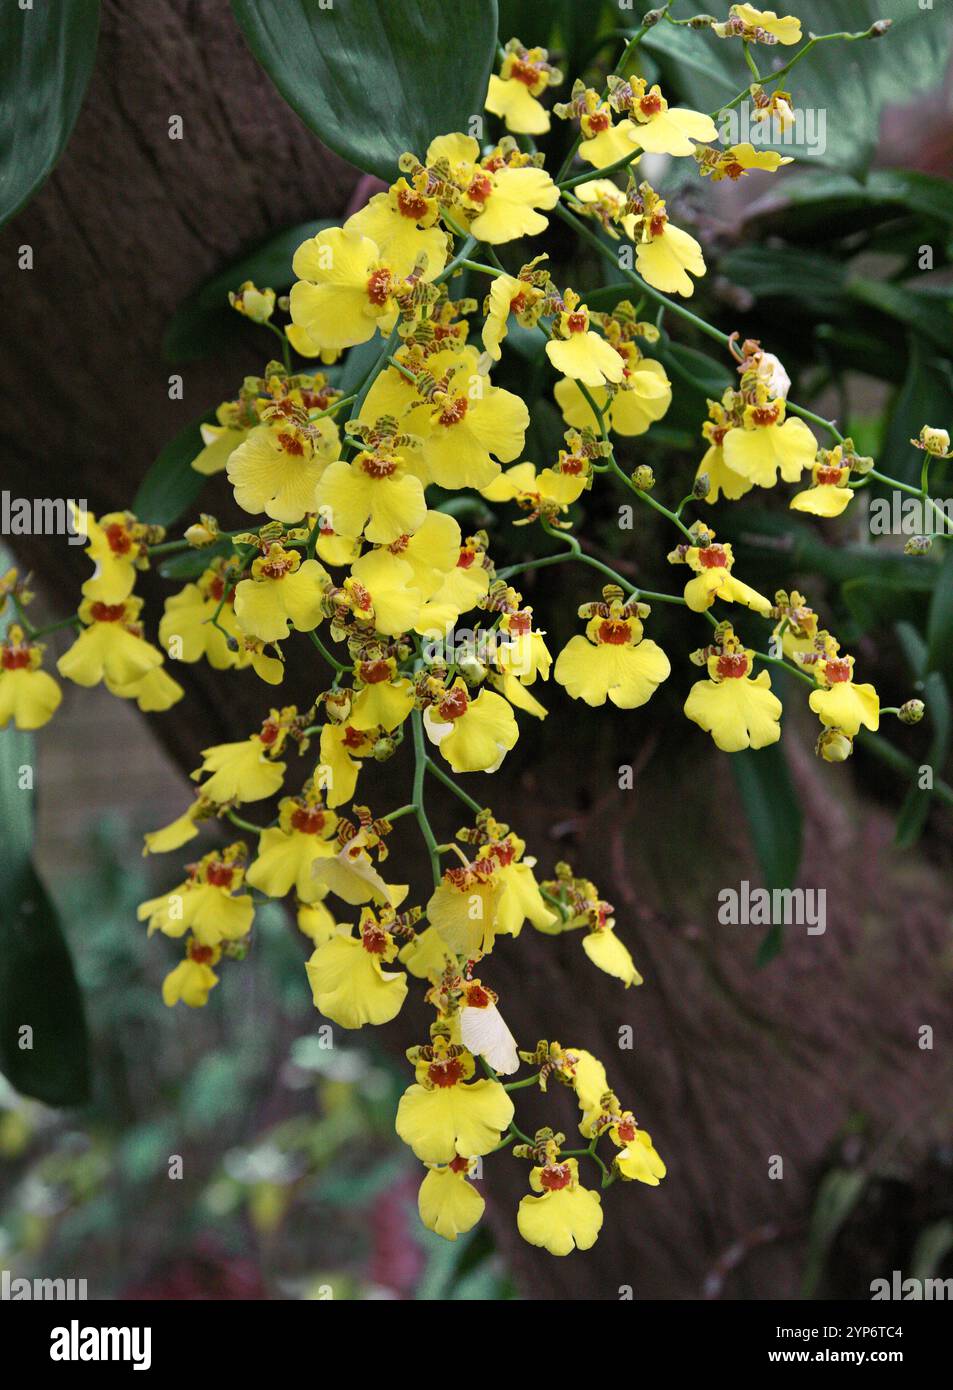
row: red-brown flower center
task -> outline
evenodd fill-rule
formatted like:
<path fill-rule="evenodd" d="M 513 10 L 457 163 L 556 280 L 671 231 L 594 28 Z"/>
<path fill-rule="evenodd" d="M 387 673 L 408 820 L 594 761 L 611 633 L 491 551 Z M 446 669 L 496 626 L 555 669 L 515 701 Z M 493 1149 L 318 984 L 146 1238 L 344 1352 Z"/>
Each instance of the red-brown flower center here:
<path fill-rule="evenodd" d="M 600 623 L 598 631 L 598 639 L 601 644 L 623 645 L 629 642 L 631 634 L 630 626 L 627 621 L 616 619 L 606 619 Z"/>
<path fill-rule="evenodd" d="M 540 1185 L 547 1191 L 556 1191 L 566 1188 L 572 1181 L 572 1170 L 568 1164 L 548 1164 L 540 1171 Z"/>
<path fill-rule="evenodd" d="M 125 605 L 121 603 L 112 605 L 107 604 L 97 600 L 91 605 L 90 614 L 95 622 L 119 622 L 125 617 Z"/>
<path fill-rule="evenodd" d="M 382 306 L 386 303 L 391 291 L 391 271 L 386 267 L 380 267 L 372 272 L 367 282 L 366 291 L 371 303 L 377 306 Z"/>
<path fill-rule="evenodd" d="M 447 1058 L 449 1059 L 432 1062 L 428 1069 L 428 1077 L 434 1086 L 444 1088 L 458 1084 L 462 1080 L 463 1072 L 462 1065 L 458 1058 Z"/>
<path fill-rule="evenodd" d="M 325 816 L 322 810 L 312 807 L 297 807 L 293 812 L 291 818 L 291 825 L 293 829 L 306 834 L 316 835 L 323 829 L 325 822 Z"/>
<path fill-rule="evenodd" d="M 743 653 L 726 653 L 719 657 L 717 664 L 717 675 L 723 679 L 740 679 L 745 677 L 748 671 L 749 665 L 747 656 Z"/>
<path fill-rule="evenodd" d="M 132 546 L 132 539 L 129 533 L 121 523 L 111 523 L 105 530 L 105 535 L 111 550 L 118 555 L 127 554 Z"/>
<path fill-rule="evenodd" d="M 467 413 L 468 405 L 467 397 L 457 396 L 445 405 L 438 419 L 438 423 L 445 426 L 452 426 L 461 422 Z"/>

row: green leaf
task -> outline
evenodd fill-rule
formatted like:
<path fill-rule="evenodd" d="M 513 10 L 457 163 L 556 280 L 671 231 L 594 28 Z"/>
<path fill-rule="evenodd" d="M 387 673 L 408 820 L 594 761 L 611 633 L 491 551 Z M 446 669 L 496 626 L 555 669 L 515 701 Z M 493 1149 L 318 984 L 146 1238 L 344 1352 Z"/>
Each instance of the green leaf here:
<path fill-rule="evenodd" d="M 950 399 L 953 394 L 953 372 L 949 362 L 934 353 L 927 353 L 915 333 L 907 337 L 905 354 L 907 365 L 905 378 L 891 410 L 881 454 L 877 461 L 878 469 L 902 481 L 918 484 L 923 455 L 909 442 L 918 436 L 921 426 L 925 424 L 939 425 L 947 421 Z"/>
<path fill-rule="evenodd" d="M 953 705 L 946 682 L 940 672 L 934 671 L 927 675 L 923 683 L 923 695 L 932 732 L 931 742 L 926 761 L 934 770 L 942 769 L 949 754 L 953 732 Z M 916 780 L 911 785 L 898 814 L 895 830 L 895 845 L 901 849 L 908 849 L 917 843 L 926 824 L 932 799 L 930 790 L 921 788 Z"/>
<path fill-rule="evenodd" d="M 0 863 L 0 1069 L 17 1091 L 55 1106 L 79 1105 L 88 1099 L 89 1090 L 88 1042 L 82 1002 L 68 947 L 61 931 L 55 909 L 32 864 L 34 790 L 21 787 L 22 769 L 36 770 L 34 743 L 29 735 L 9 728 L 0 737 L 0 823 L 4 828 L 4 845 Z M 32 1029 L 32 1047 L 20 1048 L 22 1028 Z"/>
<path fill-rule="evenodd" d="M 4 95 L 5 128 L 0 157 L 0 226 L 17 213 L 37 191 L 59 160 L 75 124 L 95 59 L 99 20 L 99 0 L 71 0 L 67 3 L 41 3 L 27 10 L 12 0 L 7 0 L 0 12 L 0 89 Z"/>
<path fill-rule="evenodd" d="M 902 93 L 905 100 L 941 84 L 949 60 L 953 30 L 941 5 L 926 10 L 915 0 L 801 0 L 795 8 L 805 35 L 866 31 L 877 19 L 891 18 L 893 27 L 882 37 L 851 42 L 832 40 L 816 45 L 780 84 L 794 92 L 794 104 L 799 110 L 825 116 L 824 140 L 818 123 L 813 146 L 792 140 L 777 148 L 827 166 L 854 171 L 866 170 L 877 145 L 882 110 Z M 751 80 L 738 41 L 722 40 L 709 32 L 660 24 L 646 35 L 643 44 L 661 66 L 664 88 L 697 109 L 714 110 L 748 86 Z M 751 50 L 765 77 L 788 61 L 798 49 L 780 50 L 753 46 Z"/>
<path fill-rule="evenodd" d="M 927 640 L 928 646 L 927 669 L 944 674 L 949 681 L 953 681 L 953 546 L 946 542 L 936 542 L 946 546 L 932 598 L 927 620 Z"/>
<path fill-rule="evenodd" d="M 938 347 L 946 351 L 953 337 L 953 301 L 924 294 L 891 283 L 875 281 L 860 277 L 852 277 L 845 283 L 845 291 L 848 296 L 893 318 L 933 341 Z"/>
<path fill-rule="evenodd" d="M 904 170 L 873 170 L 863 183 L 847 175 L 818 172 L 797 178 L 779 181 L 766 200 L 760 200 L 749 223 L 770 224 L 782 217 L 786 235 L 800 235 L 818 229 L 827 240 L 840 235 L 856 237 L 857 231 L 869 225 L 871 213 L 894 216 L 899 209 L 953 225 L 953 183 L 932 175 Z"/>
<path fill-rule="evenodd" d="M 800 1297 L 808 1299 L 812 1297 L 822 1276 L 830 1249 L 838 1233 L 856 1206 L 867 1184 L 867 1174 L 861 1169 L 833 1169 L 826 1174 L 819 1187 L 808 1236 L 808 1250 Z"/>
<path fill-rule="evenodd" d="M 792 887 L 799 867 L 802 850 L 803 816 L 782 746 L 778 743 L 767 748 L 756 750 L 748 749 L 732 755 L 730 762 L 766 888 L 770 891 Z M 781 947 L 780 928 L 772 928 L 762 943 L 758 959 L 758 964 L 766 964 Z"/>
<path fill-rule="evenodd" d="M 148 470 L 141 483 L 132 504 L 132 510 L 139 520 L 151 524 L 167 526 L 176 521 L 198 497 L 207 480 L 205 476 L 192 468 L 191 463 L 203 447 L 200 425 L 215 420 L 215 412 L 209 411 L 198 421 L 190 423 L 165 446 Z"/>
<path fill-rule="evenodd" d="M 452 4 L 436 4 L 431 0 L 344 0 L 326 9 L 316 0 L 232 0 L 232 10 L 255 56 L 287 102 L 328 147 L 359 168 L 389 181 L 396 177 L 398 157 L 407 150 L 422 156 L 431 140 L 440 134 L 469 130 L 472 117 L 481 114 L 497 47 L 497 0 L 457 0 Z"/>
<path fill-rule="evenodd" d="M 270 288 L 280 292 L 289 289 L 294 279 L 291 264 L 294 253 L 305 240 L 332 224 L 327 220 L 317 220 L 286 228 L 217 273 L 189 296 L 180 306 L 167 326 L 162 345 L 163 356 L 171 363 L 189 362 L 218 353 L 237 337 L 249 331 L 250 323 L 233 310 L 228 302 L 228 293 L 249 279 L 262 289 Z M 281 348 L 276 340 L 272 340 L 272 356 Z M 263 344 L 267 329 L 259 335 Z"/>

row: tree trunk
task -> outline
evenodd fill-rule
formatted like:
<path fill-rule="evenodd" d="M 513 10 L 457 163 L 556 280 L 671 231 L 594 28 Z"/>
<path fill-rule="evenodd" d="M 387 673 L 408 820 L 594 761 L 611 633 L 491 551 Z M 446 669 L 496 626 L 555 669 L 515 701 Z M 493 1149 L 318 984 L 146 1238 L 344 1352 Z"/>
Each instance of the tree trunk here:
<path fill-rule="evenodd" d="M 785 952 L 767 969 L 754 968 L 759 928 L 718 925 L 717 890 L 757 877 L 726 759 L 710 756 L 704 739 L 654 738 L 655 717 L 607 712 L 583 719 L 556 696 L 543 752 L 531 758 L 529 737 L 480 793 L 525 838 L 546 874 L 562 856 L 600 883 L 647 983 L 629 992 L 588 965 L 575 936 L 504 941 L 483 971 L 524 1048 L 543 1036 L 590 1049 L 605 1060 L 612 1084 L 654 1137 L 670 1168 L 659 1189 L 609 1189 L 603 1235 L 589 1254 L 558 1261 L 520 1242 L 513 1219 L 529 1167 L 506 1154 L 488 1162 L 489 1218 L 525 1294 L 559 1298 L 696 1297 L 707 1291 L 735 1298 L 796 1294 L 813 1196 L 837 1138 L 860 1113 L 873 1137 L 916 1169 L 938 1133 L 950 1075 L 941 1053 L 919 1049 L 918 1028 L 947 1021 L 949 884 L 923 856 L 894 854 L 889 816 L 852 786 L 851 773 L 813 760 L 810 731 L 789 718 L 787 739 L 808 818 L 802 885 L 827 888 L 827 932 L 816 937 L 792 928 Z M 7 296 L 2 366 L 19 406 L 4 418 L 5 485 L 16 496 L 79 496 L 97 512 L 124 506 L 158 450 L 190 420 L 229 395 L 269 350 L 267 339 L 184 369 L 184 401 L 171 400 L 159 344 L 169 316 L 190 290 L 269 233 L 311 217 L 343 215 L 359 175 L 319 146 L 257 68 L 224 1 L 104 2 L 99 55 L 89 94 L 66 154 L 42 192 L 3 234 L 3 263 L 15 266 L 18 246 L 32 245 L 35 265 Z M 187 701 L 153 725 L 180 766 L 191 770 L 200 747 L 256 728 L 272 695 L 252 679 L 229 682 L 203 666 L 184 673 Z M 62 537 L 16 540 L 57 614 L 72 610 L 88 561 Z M 549 1122 L 574 1133 L 571 1097 L 553 1087 L 548 1098 L 519 1092 L 521 1128 Z M 315 676 L 290 672 L 280 700 L 311 703 Z M 457 808 L 431 792 L 438 834 L 452 834 Z M 167 586 L 148 575 L 141 586 L 153 624 Z M 407 821 L 394 841 L 414 856 L 418 883 L 428 881 Z M 405 1019 L 393 1043 L 421 1041 L 418 1012 Z M 228 495 L 220 480 L 205 508 L 227 518 Z M 635 790 L 617 790 L 620 763 L 637 768 Z M 184 139 L 167 138 L 171 115 L 182 116 Z M 773 1155 L 783 1159 L 783 1180 L 768 1176 Z"/>

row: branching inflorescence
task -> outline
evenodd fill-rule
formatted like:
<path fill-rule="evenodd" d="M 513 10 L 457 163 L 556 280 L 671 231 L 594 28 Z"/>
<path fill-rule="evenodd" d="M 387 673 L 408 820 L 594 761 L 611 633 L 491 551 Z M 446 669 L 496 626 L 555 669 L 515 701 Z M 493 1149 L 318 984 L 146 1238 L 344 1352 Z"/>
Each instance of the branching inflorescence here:
<path fill-rule="evenodd" d="M 127 512 L 81 517 L 96 573 L 83 584 L 74 642 L 57 663 L 59 675 L 161 712 L 183 697 L 164 657 L 282 683 L 286 644 L 300 636 L 330 673 L 309 710 L 276 706 L 246 739 L 205 749 L 194 802 L 177 821 L 146 836 L 148 853 L 175 852 L 220 818 L 257 839 L 204 853 L 173 889 L 139 908 L 150 931 L 185 939 L 185 956 L 163 982 L 165 1003 L 205 1004 L 222 960 L 244 957 L 257 901 L 289 897 L 314 950 L 306 966 L 317 1009 L 345 1029 L 392 1021 L 415 980 L 436 1012 L 428 1041 L 408 1054 L 417 1075 L 399 1103 L 396 1131 L 427 1168 L 418 1200 L 424 1223 L 450 1240 L 476 1224 L 485 1202 L 470 1180 L 482 1158 L 506 1147 L 534 1164 L 517 1219 L 524 1238 L 557 1254 L 593 1245 L 603 1220 L 600 1193 L 585 1186 L 578 1165 L 588 1163 L 603 1189 L 619 1178 L 657 1185 L 666 1170 L 649 1137 L 614 1093 L 602 1062 L 580 1047 L 547 1040 L 521 1052 L 497 1006 L 497 994 L 475 974 L 501 935 L 579 931 L 589 961 L 627 986 L 642 982 L 599 889 L 563 863 L 539 883 L 524 842 L 456 778 L 495 771 L 520 737 L 517 716 L 546 717 L 536 692 L 551 676 L 574 699 L 631 710 L 647 703 L 672 666 L 650 634 L 653 604 L 681 604 L 708 622 L 683 712 L 725 751 L 767 747 L 779 739 L 781 710 L 767 667 L 781 667 L 809 686 L 823 758 L 840 762 L 886 712 L 915 723 L 924 710 L 917 700 L 885 712 L 872 685 L 854 682 L 854 663 L 797 591 L 766 597 L 735 576 L 733 550 L 686 510 L 809 477 L 789 505 L 821 517 L 838 516 L 877 470 L 834 425 L 789 400 L 785 368 L 757 342 L 722 333 L 683 306 L 706 267 L 701 245 L 670 221 L 664 200 L 633 172 L 643 151 L 696 160 L 699 175 L 716 180 L 777 171 L 788 160 L 745 144 L 717 149 L 714 115 L 668 106 L 659 88 L 622 74 L 647 26 L 642 25 L 602 94 L 578 81 L 555 115 L 579 123 L 579 138 L 556 181 L 532 146 L 551 119 L 538 97 L 560 78 L 544 50 L 508 43 L 486 101 L 511 132 L 487 152 L 471 136 L 453 132 L 400 159 L 401 178 L 340 227 L 324 230 L 297 249 L 290 301 L 247 282 L 230 297 L 235 309 L 279 338 L 283 353 L 220 408 L 193 466 L 204 475 L 225 471 L 249 528 L 226 533 L 206 514 L 173 541 Z M 732 357 L 738 377 L 701 426 L 706 446 L 690 497 L 663 505 L 647 466 L 628 474 L 617 461 L 612 438 L 641 436 L 669 410 L 673 388 L 652 350 L 665 314 L 683 317 Z M 682 592 L 642 591 L 582 548 L 566 515 L 593 485 L 619 488 L 672 525 L 671 563 L 689 571 Z M 541 468 L 522 458 L 530 413 L 520 397 L 491 383 L 512 322 L 544 335 L 567 444 Z M 592 312 L 577 289 L 557 286 L 541 254 L 509 274 L 494 248 L 545 232 L 554 213 L 631 282 L 632 299 Z M 41 666 L 42 635 L 26 618 L 26 585 L 13 573 L 2 584 L 18 615 L 2 649 L 0 721 L 37 729 L 55 713 L 62 692 Z M 482 532 L 467 536 L 445 504 L 430 505 L 429 486 L 516 506 L 562 549 L 497 571 Z M 789 98 L 776 84 L 816 42 L 874 37 L 875 33 L 814 36 L 771 78 L 758 75 L 757 46 L 801 43 L 800 21 L 736 4 L 714 34 L 744 44 L 756 111 L 783 121 Z M 524 572 L 562 563 L 581 563 L 601 589 L 578 609 L 584 627 L 553 660 L 536 616 L 513 583 Z M 189 549 L 209 552 L 205 572 L 166 601 L 155 646 L 146 638 L 134 582 L 154 558 Z M 556 1083 L 573 1089 L 580 1109 L 581 1148 L 549 1129 L 526 1135 L 515 1123 L 514 1092 Z M 434 876 L 427 901 L 385 872 L 391 826 L 406 815 L 418 821 Z M 385 814 L 364 804 L 372 764 L 393 757 L 409 728 L 415 772 L 408 802 Z M 344 396 L 322 372 L 294 368 L 294 355 L 327 364 L 377 336 L 381 350 L 358 389 Z M 438 844 L 425 808 L 428 785 L 458 798 L 462 824 L 452 844 Z M 767 622 L 765 652 L 746 647 L 714 605 L 741 605 Z M 929 503 L 929 458 L 950 456 L 946 432 L 924 428 L 922 488 L 894 483 Z M 316 739 L 313 770 L 299 795 L 282 795 L 289 749 L 306 757 Z M 462 272 L 486 278 L 483 304 L 449 293 Z M 270 824 L 246 819 L 246 806 L 280 797 Z M 468 613 L 475 626 L 461 642 L 454 626 Z M 575 154 L 595 171 L 569 176 Z M 635 254 L 630 270 L 617 255 L 621 244 Z"/>

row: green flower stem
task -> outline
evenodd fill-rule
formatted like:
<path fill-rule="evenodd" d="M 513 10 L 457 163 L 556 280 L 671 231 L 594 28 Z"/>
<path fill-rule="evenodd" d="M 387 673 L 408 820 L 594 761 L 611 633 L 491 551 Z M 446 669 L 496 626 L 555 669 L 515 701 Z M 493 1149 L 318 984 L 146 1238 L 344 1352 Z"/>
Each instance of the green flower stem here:
<path fill-rule="evenodd" d="M 613 76 L 619 76 L 651 26 L 643 24 L 636 32 L 629 37 L 625 47 L 613 71 Z M 556 181 L 558 185 L 566 176 L 582 140 L 581 129 L 577 134 L 558 173 Z M 671 0 L 663 6 L 663 16 L 667 14 L 671 4 Z M 603 89 L 603 100 L 608 92 L 608 86 Z M 624 36 L 626 31 L 620 31 L 620 36 Z"/>
<path fill-rule="evenodd" d="M 271 331 L 280 340 L 282 347 L 282 355 L 285 368 L 290 374 L 292 369 L 292 364 L 290 343 L 285 333 L 275 325 L 269 321 L 265 321 L 260 325 Z"/>
<path fill-rule="evenodd" d="M 260 836 L 266 828 L 248 821 L 241 817 L 234 810 L 227 810 L 225 814 L 228 820 L 237 827 L 248 832 Z"/>
<path fill-rule="evenodd" d="M 564 180 L 557 185 L 563 194 L 567 192 L 580 184 L 594 180 L 608 177 L 614 173 L 630 166 L 637 158 L 641 151 L 634 145 L 632 151 L 621 157 L 607 166 L 580 174 L 572 178 Z"/>
<path fill-rule="evenodd" d="M 416 809 L 413 803 L 408 803 L 385 815 L 384 819 L 391 823 L 399 819 L 408 814 L 416 814 Z"/>
<path fill-rule="evenodd" d="M 468 269 L 497 278 L 505 272 L 492 266 L 487 265 L 468 259 L 461 261 L 462 266 Z"/>
<path fill-rule="evenodd" d="M 878 470 L 872 468 L 864 477 L 881 482 L 898 490 L 916 497 L 926 503 L 935 516 L 942 529 L 936 534 L 940 537 L 951 538 L 953 533 L 949 528 L 950 520 L 925 490 L 924 477 L 928 478 L 928 461 L 921 473 L 921 487 L 918 488 L 882 473 Z"/>
<path fill-rule="evenodd" d="M 312 630 L 307 634 L 313 643 L 327 663 L 340 675 L 351 671 L 353 667 L 341 663 L 337 659 L 325 646 L 322 641 L 318 636 L 316 630 Z"/>
<path fill-rule="evenodd" d="M 413 384 L 416 385 L 417 379 L 416 375 L 391 355 L 386 358 L 387 364 L 393 367 L 402 375 Z M 348 440 L 349 444 L 357 441 Z"/>
<path fill-rule="evenodd" d="M 613 453 L 609 457 L 610 469 L 625 485 L 629 489 L 645 503 L 664 516 L 674 525 L 678 528 L 687 539 L 691 541 L 691 534 L 689 530 L 680 519 L 678 515 L 652 497 L 650 493 L 638 488 L 619 466 Z"/>
<path fill-rule="evenodd" d="M 508 1092 L 525 1088 L 538 1084 L 539 1073 L 536 1073 L 529 1077 L 519 1081 L 507 1083 L 503 1083 L 504 1089 Z"/>
<path fill-rule="evenodd" d="M 27 623 L 21 606 L 17 603 L 17 611 L 29 641 L 34 641 L 68 627 L 76 627 L 81 625 L 81 620 L 76 614 L 64 619 L 56 621 L 39 628 L 33 628 Z"/>
<path fill-rule="evenodd" d="M 454 779 L 439 766 L 429 755 L 425 755 L 425 768 L 458 797 L 476 815 L 480 814 L 484 808 L 458 786 Z"/>
<path fill-rule="evenodd" d="M 818 683 L 803 670 L 793 665 L 783 658 L 774 657 L 755 650 L 753 654 L 757 660 L 781 667 L 809 685 L 812 689 L 819 688 Z"/>
<path fill-rule="evenodd" d="M 744 39 L 743 45 L 744 59 L 749 69 L 752 73 L 757 83 L 761 84 L 761 75 L 751 51 L 750 42 Z"/>
<path fill-rule="evenodd" d="M 415 761 L 415 767 L 412 793 L 414 812 L 429 854 L 434 885 L 439 885 L 441 878 L 441 870 L 437 842 L 425 810 L 424 799 L 424 782 L 426 770 L 427 756 L 425 747 L 422 712 L 415 708 L 411 713 Z"/>
<path fill-rule="evenodd" d="M 837 39 L 849 42 L 873 37 L 872 31 L 869 29 L 861 32 L 840 32 L 823 35 L 812 35 L 804 46 L 781 68 L 758 78 L 760 84 L 775 84 L 784 76 L 819 43 Z M 734 108 L 750 94 L 750 86 L 745 86 L 732 100 L 711 113 L 711 118 L 715 119 L 724 112 Z"/>
<path fill-rule="evenodd" d="M 309 418 L 310 423 L 332 415 L 339 410 L 357 399 L 356 393 L 342 397 L 324 410 Z"/>
<path fill-rule="evenodd" d="M 506 581 L 519 574 L 574 560 L 578 561 L 601 573 L 618 585 L 631 596 L 648 601 L 665 602 L 686 605 L 682 596 L 646 590 L 633 584 L 612 568 L 583 551 L 577 539 L 565 532 L 559 532 L 543 527 L 553 538 L 563 541 L 569 548 L 563 552 L 507 567 L 498 572 L 497 578 Z"/>
<path fill-rule="evenodd" d="M 844 438 L 833 421 L 824 418 L 793 402 L 787 401 L 786 410 L 830 433 L 839 444 L 843 444 Z"/>
<path fill-rule="evenodd" d="M 701 332 L 727 348 L 731 342 L 729 336 L 683 306 L 652 287 L 633 271 L 620 267 L 617 258 L 612 249 L 563 206 L 557 205 L 554 210 L 561 219 L 574 229 L 579 237 L 590 245 L 626 279 L 632 283 L 640 292 L 648 296 L 671 312 L 691 323 Z"/>

